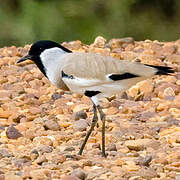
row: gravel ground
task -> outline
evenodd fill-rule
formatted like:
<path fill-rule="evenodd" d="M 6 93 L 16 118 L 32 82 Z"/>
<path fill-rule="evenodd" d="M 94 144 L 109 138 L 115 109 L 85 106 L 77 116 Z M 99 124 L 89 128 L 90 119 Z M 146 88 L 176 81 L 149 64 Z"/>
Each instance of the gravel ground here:
<path fill-rule="evenodd" d="M 101 157 L 101 152 L 100 148 L 101 140 L 101 123 L 99 120 L 99 126 L 92 134 L 86 146 L 82 156 L 76 155 L 89 127 L 93 113 L 91 103 L 87 97 L 74 94 L 67 93 L 52 86 L 31 61 L 28 61 L 17 65 L 16 62 L 19 58 L 26 54 L 30 46 L 29 44 L 24 47 L 5 47 L 0 49 L 0 158 L 0 180 L 20 180 L 24 179 L 45 180 L 105 180 L 103 179 L 113 180 L 180 180 L 180 73 L 176 72 L 173 76 L 157 76 L 152 79 L 141 82 L 134 86 L 125 93 L 123 93 L 116 98 L 112 97 L 110 101 L 103 99 L 101 103 L 104 111 L 107 115 L 106 130 L 106 142 L 107 158 Z M 133 40 L 133 38 L 113 39 L 108 42 L 102 37 L 97 37 L 92 45 L 86 45 L 79 41 L 68 42 L 64 42 L 63 45 L 74 51 L 94 52 L 113 56 L 123 60 L 141 61 L 143 63 L 155 65 L 167 65 L 180 72 L 180 40 L 173 42 L 162 42 L 146 40 L 139 42 Z"/>

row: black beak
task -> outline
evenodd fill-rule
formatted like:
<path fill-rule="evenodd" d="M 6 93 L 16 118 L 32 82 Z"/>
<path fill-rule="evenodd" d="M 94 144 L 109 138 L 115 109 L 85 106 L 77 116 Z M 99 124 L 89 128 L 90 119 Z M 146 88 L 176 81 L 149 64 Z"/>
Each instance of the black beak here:
<path fill-rule="evenodd" d="M 24 61 L 32 58 L 32 56 L 28 54 L 28 55 L 25 56 L 18 60 L 17 63 L 20 63 Z"/>

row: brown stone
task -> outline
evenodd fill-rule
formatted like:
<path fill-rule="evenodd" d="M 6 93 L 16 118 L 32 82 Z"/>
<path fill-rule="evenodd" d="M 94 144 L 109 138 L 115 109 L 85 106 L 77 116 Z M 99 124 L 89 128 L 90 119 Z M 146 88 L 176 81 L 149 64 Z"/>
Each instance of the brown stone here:
<path fill-rule="evenodd" d="M 80 119 L 80 120 L 74 122 L 73 127 L 75 131 L 85 131 L 88 126 L 89 126 L 88 121 L 84 119 Z"/>
<path fill-rule="evenodd" d="M 67 175 L 69 176 L 65 176 L 60 179 L 62 180 L 81 180 L 79 178 L 73 175 Z"/>
<path fill-rule="evenodd" d="M 45 120 L 44 125 L 45 128 L 51 130 L 55 131 L 60 130 L 60 126 L 59 125 L 56 121 L 52 120 Z"/>
<path fill-rule="evenodd" d="M 8 127 L 6 133 L 7 137 L 10 139 L 17 139 L 23 135 L 12 125 Z"/>

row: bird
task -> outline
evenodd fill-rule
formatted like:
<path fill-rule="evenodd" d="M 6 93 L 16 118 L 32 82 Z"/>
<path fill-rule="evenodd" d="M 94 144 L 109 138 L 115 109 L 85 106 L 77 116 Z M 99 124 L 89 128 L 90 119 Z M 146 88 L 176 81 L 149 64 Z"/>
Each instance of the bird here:
<path fill-rule="evenodd" d="M 106 157 L 105 144 L 105 114 L 102 109 L 99 100 L 102 98 L 110 97 L 126 90 L 138 82 L 152 77 L 156 75 L 170 75 L 175 71 L 170 67 L 164 66 L 160 66 L 145 64 L 138 62 L 126 60 L 120 60 L 117 58 L 110 56 L 105 56 L 97 53 L 83 52 L 74 52 L 58 43 L 50 40 L 41 40 L 32 44 L 28 53 L 28 54 L 18 60 L 17 63 L 25 62 L 23 61 L 28 60 L 32 60 L 36 64 L 39 69 L 49 80 L 53 85 L 65 91 L 69 91 L 73 93 L 83 94 L 91 99 L 93 107 L 93 115 L 92 122 L 78 153 L 81 156 L 89 137 L 98 121 L 98 112 L 102 123 L 102 147 L 101 149 L 103 157 Z"/>

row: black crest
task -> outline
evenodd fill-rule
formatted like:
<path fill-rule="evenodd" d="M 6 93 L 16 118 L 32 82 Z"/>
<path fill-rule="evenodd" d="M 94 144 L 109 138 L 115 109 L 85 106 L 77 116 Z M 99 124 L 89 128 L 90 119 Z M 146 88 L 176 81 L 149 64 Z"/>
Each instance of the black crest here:
<path fill-rule="evenodd" d="M 73 52 L 68 49 L 57 43 L 53 41 L 47 40 L 40 40 L 42 41 L 38 41 L 33 44 L 30 49 L 29 54 L 29 55 L 38 56 L 45 50 L 48 49 L 52 48 L 57 47 L 65 51 L 66 52 L 70 53 Z"/>

